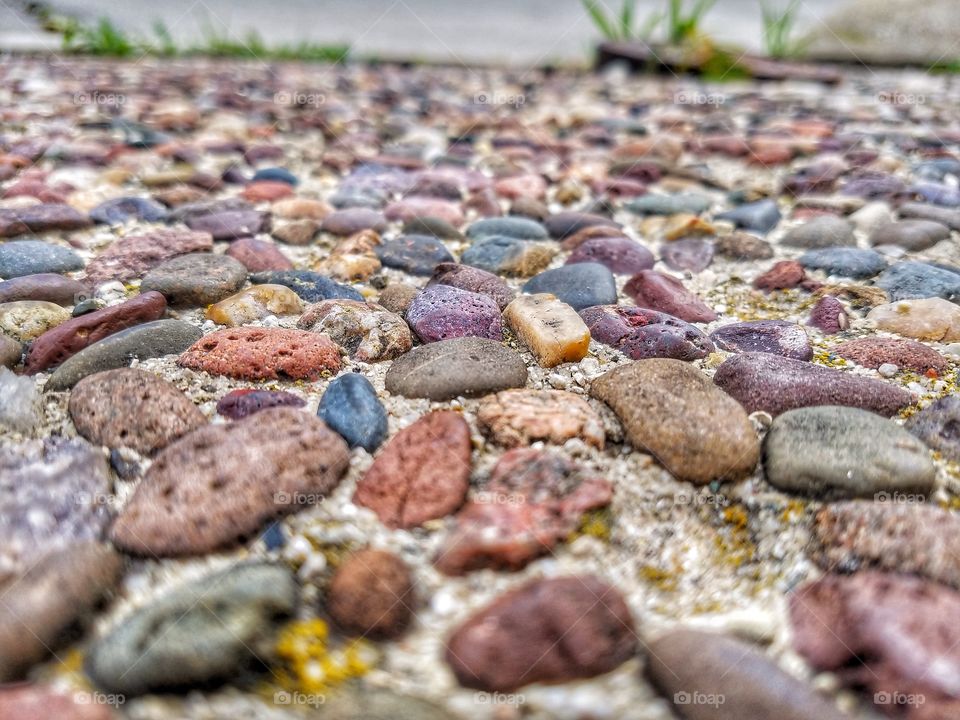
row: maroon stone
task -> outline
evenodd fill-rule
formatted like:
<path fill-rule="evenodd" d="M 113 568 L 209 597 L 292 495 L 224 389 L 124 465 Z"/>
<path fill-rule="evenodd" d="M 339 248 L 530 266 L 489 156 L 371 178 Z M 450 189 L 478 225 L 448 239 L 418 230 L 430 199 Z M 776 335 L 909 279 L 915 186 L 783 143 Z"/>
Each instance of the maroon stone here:
<path fill-rule="evenodd" d="M 638 306 L 660 311 L 689 322 L 711 322 L 717 318 L 717 314 L 693 293 L 686 289 L 678 279 L 652 270 L 644 270 L 630 279 L 623 290 L 635 301 Z"/>
<path fill-rule="evenodd" d="M 43 232 L 53 230 L 74 230 L 88 227 L 93 224 L 89 218 L 72 207 L 68 205 L 56 203 L 45 203 L 18 208 L 0 208 L 0 237 L 12 237 L 33 232 Z"/>
<path fill-rule="evenodd" d="M 302 407 L 306 405 L 306 401 L 300 397 L 289 392 L 252 389 L 237 389 L 228 393 L 219 400 L 216 407 L 218 414 L 234 420 L 240 420 L 264 409 L 281 406 Z"/>
<path fill-rule="evenodd" d="M 494 274 L 481 269 L 456 263 L 447 262 L 438 264 L 435 268 L 433 276 L 427 286 L 438 284 L 449 286 L 491 297 L 498 305 L 501 310 L 506 307 L 515 296 L 515 291 L 506 284 L 501 278 Z M 403 308 L 404 313 L 408 308 Z"/>
<path fill-rule="evenodd" d="M 269 270 L 294 270 L 294 265 L 281 251 L 276 245 L 267 241 L 248 237 L 235 240 L 227 250 L 225 254 L 241 262 L 251 273 Z"/>
<path fill-rule="evenodd" d="M 587 262 L 596 262 L 602 264 L 616 274 L 627 274 L 632 275 L 644 270 L 652 268 L 655 263 L 655 257 L 646 247 L 626 237 L 598 237 L 585 240 L 573 251 L 567 260 L 567 264 Z"/>
<path fill-rule="evenodd" d="M 681 360 L 694 360 L 702 358 L 714 350 L 713 344 L 705 334 L 694 326 L 673 316 L 649 309 L 615 305 L 604 305 L 583 309 L 579 314 L 587 325 L 594 340 L 618 349 L 634 360 L 650 358 L 669 358 Z"/>
<path fill-rule="evenodd" d="M 849 318 L 843 305 L 837 298 L 826 294 L 817 303 L 811 311 L 808 325 L 815 327 L 825 334 L 835 334 L 849 327 Z"/>

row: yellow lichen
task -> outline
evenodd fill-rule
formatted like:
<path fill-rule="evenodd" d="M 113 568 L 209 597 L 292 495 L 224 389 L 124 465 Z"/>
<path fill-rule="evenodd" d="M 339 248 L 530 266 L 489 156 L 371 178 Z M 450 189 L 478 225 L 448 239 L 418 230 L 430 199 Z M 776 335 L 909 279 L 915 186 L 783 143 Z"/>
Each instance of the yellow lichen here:
<path fill-rule="evenodd" d="M 290 623 L 281 630 L 276 646 L 276 653 L 281 662 L 274 674 L 277 683 L 286 690 L 312 694 L 322 694 L 330 688 L 366 674 L 376 662 L 377 656 L 374 646 L 362 639 L 349 640 L 339 647 L 331 648 L 327 623 L 320 619 L 310 619 Z"/>
<path fill-rule="evenodd" d="M 640 568 L 639 574 L 642 579 L 651 584 L 659 590 L 667 592 L 671 592 L 676 590 L 678 584 L 677 573 L 654 566 L 650 565 L 645 565 Z"/>
<path fill-rule="evenodd" d="M 805 515 L 806 509 L 805 503 L 799 500 L 791 500 L 786 503 L 786 505 L 781 515 L 781 520 L 786 523 L 792 523 L 796 520 L 802 519 Z"/>
<path fill-rule="evenodd" d="M 577 530 L 572 533 L 568 539 L 568 543 L 581 536 L 589 536 L 597 538 L 603 541 L 610 540 L 611 530 L 612 516 L 608 508 L 593 510 L 585 513 Z"/>

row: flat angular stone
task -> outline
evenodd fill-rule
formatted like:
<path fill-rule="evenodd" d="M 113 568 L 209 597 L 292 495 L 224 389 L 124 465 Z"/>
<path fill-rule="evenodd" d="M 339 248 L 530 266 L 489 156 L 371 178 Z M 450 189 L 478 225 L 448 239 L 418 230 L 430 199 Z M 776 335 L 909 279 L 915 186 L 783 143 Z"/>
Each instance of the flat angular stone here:
<path fill-rule="evenodd" d="M 477 422 L 482 431 L 495 442 L 506 447 L 527 446 L 539 440 L 561 445 L 571 438 L 579 438 L 588 444 L 602 449 L 606 440 L 600 417 L 581 396 L 560 390 L 527 390 L 520 389 L 503 391 L 484 398 L 477 409 Z"/>
<path fill-rule="evenodd" d="M 210 252 L 213 248 L 213 238 L 209 233 L 173 228 L 166 228 L 152 231 L 144 235 L 128 236 L 115 241 L 91 260 L 86 269 L 88 281 L 98 285 L 110 281 L 118 281 L 123 282 L 141 277 L 150 270 L 168 260 L 181 255 L 200 252 Z"/>
<path fill-rule="evenodd" d="M 234 327 L 251 323 L 272 315 L 277 316 L 299 314 L 303 309 L 303 302 L 293 290 L 281 285 L 265 285 L 252 286 L 220 301 L 208 307 L 205 314 L 207 318 L 219 324 Z"/>
<path fill-rule="evenodd" d="M 63 273 L 82 269 L 84 265 L 83 260 L 72 250 L 63 246 L 37 240 L 19 240 L 15 241 L 0 242 L 0 277 L 8 279 L 43 273 Z"/>
<path fill-rule="evenodd" d="M 617 291 L 614 276 L 603 264 L 586 262 L 569 265 L 544 271 L 527 281 L 522 288 L 525 293 L 550 293 L 577 311 L 596 305 L 614 304 L 617 300 Z"/>
<path fill-rule="evenodd" d="M 806 333 L 800 325 L 780 320 L 761 320 L 738 323 L 722 326 L 711 333 L 710 338 L 720 349 L 731 352 L 756 352 L 769 353 L 799 360 L 810 360 L 813 356 L 813 351 Z"/>
<path fill-rule="evenodd" d="M 458 288 L 464 290 L 489 296 L 497 303 L 501 310 L 505 308 L 516 295 L 515 291 L 496 275 L 481 269 L 456 263 L 442 263 L 435 268 L 433 276 L 427 285 L 440 284 Z"/>
<path fill-rule="evenodd" d="M 249 279 L 254 284 L 274 284 L 286 286 L 293 290 L 305 301 L 313 303 L 329 299 L 343 299 L 359 301 L 364 301 L 363 296 L 353 287 L 335 282 L 325 275 L 316 272 L 304 270 L 288 270 L 284 271 L 265 271 L 252 274 Z"/>
<path fill-rule="evenodd" d="M 445 285 L 431 285 L 420 292 L 413 300 L 406 312 L 406 321 L 423 343 L 428 343 L 458 337 L 474 336 L 502 341 L 502 325 L 500 309 L 497 303 L 488 296 Z"/>
<path fill-rule="evenodd" d="M 17 208 L 0 208 L 0 237 L 13 237 L 33 232 L 39 233 L 56 230 L 67 231 L 88 228 L 92 223 L 90 219 L 68 205 L 54 203 L 33 205 Z M 44 272 L 42 269 L 32 272 Z"/>
<path fill-rule="evenodd" d="M 960 340 L 960 307 L 950 301 L 940 298 L 926 298 L 900 301 L 876 306 L 866 316 L 878 329 L 921 340 L 952 342 Z"/>
<path fill-rule="evenodd" d="M 239 290 L 247 276 L 247 270 L 239 261 L 223 255 L 191 253 L 167 260 L 147 272 L 141 283 L 141 292 L 155 291 L 161 293 L 172 307 L 201 307 L 221 300 Z"/>
<path fill-rule="evenodd" d="M 387 413 L 371 383 L 363 376 L 356 373 L 347 373 L 331 381 L 320 400 L 317 415 L 331 428 L 343 437 L 351 448 L 362 447 L 370 453 L 374 452 L 388 435 Z"/>
<path fill-rule="evenodd" d="M 705 334 L 694 326 L 668 314 L 644 308 L 616 305 L 602 305 L 581 310 L 580 316 L 588 326 L 592 339 L 618 349 L 630 358 L 636 360 L 661 357 L 689 361 L 703 358 L 715 350 L 713 344 Z"/>
<path fill-rule="evenodd" d="M 412 333 L 403 318 L 375 303 L 349 300 L 326 300 L 309 307 L 298 322 L 298 327 L 304 330 L 326 334 L 352 357 L 361 362 L 373 363 L 396 358 L 409 351 L 413 343 Z"/>
<path fill-rule="evenodd" d="M 662 312 L 688 322 L 711 322 L 717 318 L 716 313 L 693 293 L 686 289 L 679 279 L 653 270 L 644 270 L 633 277 L 624 287 L 624 292 L 631 297 L 638 306 Z"/>
<path fill-rule="evenodd" d="M 553 367 L 566 362 L 577 362 L 586 356 L 589 349 L 590 333 L 586 325 L 571 306 L 549 293 L 539 293 L 532 295 L 522 295 L 513 300 L 504 311 L 503 317 L 509 327 L 534 356 L 541 367 Z"/>

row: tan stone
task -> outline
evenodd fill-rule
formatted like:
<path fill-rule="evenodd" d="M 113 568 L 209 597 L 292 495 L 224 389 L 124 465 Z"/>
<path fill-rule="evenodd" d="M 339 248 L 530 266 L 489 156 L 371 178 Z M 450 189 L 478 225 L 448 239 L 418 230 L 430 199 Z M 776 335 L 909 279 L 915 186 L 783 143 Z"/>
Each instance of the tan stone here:
<path fill-rule="evenodd" d="M 71 315 L 70 311 L 54 303 L 43 301 L 33 301 L 25 300 L 0 304 L 0 331 L 12 338 L 21 342 L 32 340 L 69 319 Z"/>
<path fill-rule="evenodd" d="M 535 390 L 515 389 L 500 392 L 483 399 L 477 413 L 477 420 L 481 430 L 499 444 L 508 447 L 525 446 L 540 440 L 561 444 L 572 438 L 580 438 L 585 442 L 598 448 L 604 448 L 605 436 L 602 421 L 598 415 L 584 398 L 569 392 L 557 390 Z"/>
<path fill-rule="evenodd" d="M 281 285 L 262 284 L 253 286 L 231 296 L 209 307 L 206 312 L 206 317 L 216 323 L 230 327 L 240 326 L 261 319 L 270 315 L 290 315 L 302 312 L 303 303 L 293 290 Z"/>
<path fill-rule="evenodd" d="M 900 301 L 878 306 L 871 310 L 867 317 L 878 329 L 922 340 L 931 340 L 952 342 L 960 339 L 960 306 L 941 298 L 926 298 Z"/>
<path fill-rule="evenodd" d="M 357 254 L 353 253 L 334 253 L 321 264 L 319 269 L 338 280 L 346 281 L 365 280 L 381 269 L 381 262 L 374 253 Z"/>
<path fill-rule="evenodd" d="M 546 269 L 557 252 L 557 248 L 546 243 L 532 242 L 525 242 L 522 247 L 522 251 L 502 263 L 498 269 L 498 274 L 506 276 L 531 277 Z"/>
<path fill-rule="evenodd" d="M 662 231 L 666 240 L 674 240 L 694 236 L 711 236 L 716 234 L 715 229 L 712 225 L 692 214 L 680 214 L 669 217 Z"/>
<path fill-rule="evenodd" d="M 276 224 L 270 234 L 277 240 L 287 244 L 300 246 L 310 244 L 316 236 L 320 228 L 320 222 L 313 219 L 301 219 Z"/>
<path fill-rule="evenodd" d="M 520 295 L 504 309 L 503 317 L 510 328 L 533 354 L 542 367 L 552 367 L 565 362 L 577 362 L 587 355 L 591 335 L 586 325 L 574 309 L 551 294 L 542 293 L 533 295 Z"/>
<path fill-rule="evenodd" d="M 345 299 L 330 299 L 310 306 L 297 323 L 299 328 L 329 335 L 332 340 L 345 349 L 356 360 L 370 363 L 396 358 L 410 350 L 412 346 L 412 335 L 409 327 L 401 317 L 372 302 L 364 302 Z"/>
<path fill-rule="evenodd" d="M 330 206 L 323 201 L 305 198 L 287 198 L 275 202 L 271 207 L 271 211 L 274 216 L 285 219 L 296 220 L 308 219 L 321 220 L 331 212 Z"/>

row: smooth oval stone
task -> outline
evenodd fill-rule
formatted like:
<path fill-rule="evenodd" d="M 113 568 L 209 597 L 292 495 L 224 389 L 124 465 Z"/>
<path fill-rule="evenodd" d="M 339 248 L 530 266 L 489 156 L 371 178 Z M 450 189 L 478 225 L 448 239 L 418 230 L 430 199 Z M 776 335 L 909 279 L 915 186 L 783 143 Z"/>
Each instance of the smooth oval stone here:
<path fill-rule="evenodd" d="M 533 579 L 501 595 L 458 627 L 447 641 L 445 659 L 461 686 L 492 692 L 510 692 L 526 684 L 562 682 L 597 676 L 613 670 L 636 654 L 637 643 L 632 616 L 620 593 L 613 587 L 590 575 Z"/>
<path fill-rule="evenodd" d="M 774 228 L 779 223 L 781 216 L 776 200 L 762 200 L 741 205 L 731 210 L 714 215 L 716 220 L 726 220 L 732 222 L 736 227 L 765 234 Z"/>
<path fill-rule="evenodd" d="M 0 679 L 4 682 L 21 679 L 24 673 L 69 639 L 72 629 L 85 626 L 102 598 L 114 588 L 122 575 L 123 558 L 107 545 L 97 542 L 82 542 L 72 546 L 52 551 L 44 555 L 15 581 L 14 586 L 7 586 L 3 604 L 0 608 Z M 5 715 L 0 700 L 0 717 L 21 717 Z"/>
<path fill-rule="evenodd" d="M 711 333 L 710 338 L 720 349 L 732 352 L 755 352 L 770 353 L 800 360 L 810 360 L 813 356 L 813 351 L 806 333 L 800 325 L 780 320 L 761 320 L 732 324 L 721 327 Z"/>
<path fill-rule="evenodd" d="M 846 310 L 841 302 L 833 296 L 827 295 L 821 297 L 811 311 L 807 326 L 815 327 L 825 334 L 835 334 L 848 328 L 850 323 Z"/>
<path fill-rule="evenodd" d="M 692 629 L 680 628 L 668 632 L 647 643 L 650 656 L 645 672 L 647 678 L 668 701 L 672 702 L 678 714 L 687 720 L 744 720 L 748 718 L 777 718 L 781 720 L 844 720 L 847 716 L 840 713 L 831 700 L 821 695 L 810 686 L 784 671 L 761 651 L 739 639 Z"/>
<path fill-rule="evenodd" d="M 525 385 L 528 375 L 526 366 L 518 353 L 496 341 L 482 338 L 464 337 L 437 342 L 415 348 L 392 363 L 385 376 L 385 387 L 388 392 L 412 398 L 422 397 L 437 401 L 448 400 L 458 396 L 474 397 Z"/>
<path fill-rule="evenodd" d="M 676 271 L 689 271 L 693 273 L 700 272 L 708 267 L 712 261 L 714 253 L 713 243 L 702 238 L 684 238 L 664 245 L 661 249 L 661 258 L 667 266 Z"/>
<path fill-rule="evenodd" d="M 332 429 L 341 435 L 351 448 L 362 447 L 371 454 L 378 448 L 388 434 L 387 414 L 372 385 L 365 377 L 356 373 L 348 373 L 334 379 L 328 386 L 320 400 L 317 415 Z"/>
<path fill-rule="evenodd" d="M 424 289 L 416 296 L 406 312 L 406 321 L 424 343 L 465 336 L 482 337 L 497 340 L 502 340 L 502 325 L 500 309 L 496 302 L 488 296 L 445 285 L 432 285 Z"/>
<path fill-rule="evenodd" d="M 464 221 L 463 211 L 461 209 L 459 200 L 455 202 L 429 197 L 408 196 L 401 200 L 390 203 L 384 208 L 384 216 L 390 221 L 407 222 L 416 217 L 429 216 L 438 217 L 456 226 L 462 225 Z"/>
<path fill-rule="evenodd" d="M 907 191 L 918 196 L 923 201 L 946 207 L 955 207 L 960 206 L 960 190 L 949 185 L 939 183 L 925 182 L 913 184 Z"/>
<path fill-rule="evenodd" d="M 938 297 L 954 302 L 960 300 L 960 274 L 941 267 L 924 263 L 909 261 L 895 264 L 882 273 L 875 281 L 876 285 L 886 291 L 892 301 Z"/>
<path fill-rule="evenodd" d="M 286 286 L 265 284 L 252 286 L 207 308 L 206 317 L 219 324 L 234 327 L 251 323 L 272 315 L 276 316 L 298 314 L 303 311 L 303 304 L 299 296 Z"/>
<path fill-rule="evenodd" d="M 610 218 L 594 214 L 572 211 L 565 211 L 548 216 L 544 221 L 544 225 L 551 237 L 561 240 L 587 228 L 601 226 L 613 228 L 620 230 L 622 226 Z"/>
<path fill-rule="evenodd" d="M 91 648 L 84 667 L 97 686 L 105 691 L 133 697 L 149 692 L 207 686 L 230 679 L 269 656 L 268 650 L 283 621 L 295 613 L 299 590 L 293 573 L 286 567 L 264 563 L 244 563 L 229 569 L 183 584 L 131 613 Z"/>
<path fill-rule="evenodd" d="M 614 276 L 607 267 L 598 263 L 587 262 L 568 265 L 545 271 L 533 277 L 524 284 L 523 291 L 528 294 L 549 293 L 578 311 L 596 305 L 615 304 L 617 300 L 617 291 Z"/>
<path fill-rule="evenodd" d="M 182 228 L 164 228 L 155 230 L 143 235 L 123 237 L 115 241 L 88 263 L 86 270 L 88 280 L 96 285 L 111 281 L 125 281 L 142 277 L 146 272 L 167 260 L 178 256 L 196 252 L 207 252 L 213 250 L 213 238 L 209 233 L 192 231 Z"/>
<path fill-rule="evenodd" d="M 806 248 L 810 249 L 856 245 L 856 241 L 851 223 L 843 219 L 832 215 L 822 215 L 788 231 L 782 239 L 781 244 L 793 247 Z"/>
<path fill-rule="evenodd" d="M 558 250 L 551 244 L 518 239 L 505 236 L 486 236 L 475 241 L 460 257 L 463 264 L 479 268 L 495 274 L 511 277 L 530 277 L 547 267 Z"/>
<path fill-rule="evenodd" d="M 90 290 L 86 283 L 61 275 L 50 273 L 27 275 L 0 282 L 0 303 L 4 303 L 27 300 L 51 302 L 64 306 L 71 306 L 75 304 L 82 298 L 90 297 Z"/>
<path fill-rule="evenodd" d="M 702 485 L 718 479 L 737 479 L 751 473 L 759 460 L 759 442 L 745 411 L 731 398 L 719 390 L 698 370 L 682 361 L 670 359 L 649 359 L 638 361 L 611 371 L 593 381 L 591 395 L 607 403 L 619 417 L 633 446 L 650 453 L 675 477 Z"/>
<path fill-rule="evenodd" d="M 463 236 L 452 224 L 440 218 L 427 216 L 428 217 L 415 217 L 405 223 L 402 230 L 402 234 L 407 235 L 426 235 L 448 240 L 462 240 Z"/>
<path fill-rule="evenodd" d="M 624 292 L 630 296 L 638 306 L 662 312 L 688 322 L 711 322 L 717 318 L 716 313 L 693 293 L 686 289 L 679 279 L 653 270 L 645 270 L 632 277 L 624 287 Z"/>
<path fill-rule="evenodd" d="M 432 236 L 410 235 L 385 242 L 374 249 L 383 266 L 399 269 L 413 275 L 431 275 L 439 263 L 454 262 L 454 258 L 442 241 Z"/>
<path fill-rule="evenodd" d="M 374 303 L 349 300 L 326 300 L 309 307 L 298 322 L 298 328 L 318 333 L 325 333 L 358 361 L 370 363 L 393 359 L 409 351 L 413 343 L 413 337 L 409 327 L 402 317 Z"/>
<path fill-rule="evenodd" d="M 270 217 L 268 213 L 253 209 L 235 209 L 187 216 L 184 222 L 191 230 L 209 233 L 216 241 L 228 241 L 251 236 L 268 231 L 270 226 Z"/>
<path fill-rule="evenodd" d="M 68 231 L 89 227 L 92 221 L 69 205 L 54 203 L 42 203 L 18 208 L 0 208 L 0 238 L 17 236 L 33 232 L 38 233 L 56 230 Z M 45 270 L 34 270 L 33 272 L 45 272 Z M 2 277 L 10 277 L 1 272 Z"/>
<path fill-rule="evenodd" d="M 251 283 L 260 284 L 282 285 L 291 289 L 302 299 L 308 302 L 318 302 L 329 299 L 340 298 L 359 301 L 364 299 L 360 292 L 350 286 L 335 282 L 325 275 L 316 272 L 305 270 L 286 270 L 284 271 L 267 271 L 255 273 L 250 276 Z"/>
<path fill-rule="evenodd" d="M 735 232 L 728 235 L 717 237 L 714 242 L 715 251 L 721 255 L 738 261 L 767 259 L 773 257 L 774 252 L 772 247 L 769 243 L 762 239 L 744 232 Z"/>
<path fill-rule="evenodd" d="M 389 311 L 399 315 L 403 316 L 409 306 L 420 291 L 418 287 L 404 283 L 391 282 L 380 294 L 378 298 L 378 303 Z M 437 266 L 439 268 L 449 265 L 455 265 L 452 263 L 445 263 Z"/>
<path fill-rule="evenodd" d="M 566 261 L 567 264 L 590 262 L 599 263 L 605 266 L 616 274 L 627 274 L 632 275 L 642 270 L 652 268 L 656 261 L 654 256 L 646 247 L 628 238 L 622 237 L 613 237 L 609 238 L 589 238 L 575 248 Z"/>
<path fill-rule="evenodd" d="M 367 207 L 347 207 L 335 211 L 326 216 L 321 223 L 321 230 L 336 236 L 346 237 L 367 229 L 371 229 L 382 234 L 387 228 L 387 220 L 381 212 Z"/>
<path fill-rule="evenodd" d="M 696 327 L 670 315 L 644 308 L 615 305 L 605 305 L 584 309 L 580 313 L 594 340 L 616 348 L 632 359 L 667 358 L 689 361 L 703 358 L 714 351 L 714 346 L 708 337 Z"/>
<path fill-rule="evenodd" d="M 369 469 L 359 481 L 353 499 L 355 504 L 371 509 L 389 528 L 410 528 L 418 526 L 429 520 L 446 516 L 462 505 L 469 486 L 471 446 L 469 427 L 461 414 L 453 411 L 435 411 L 427 414 L 395 435 L 378 455 Z"/>
<path fill-rule="evenodd" d="M 910 219 L 891 223 L 880 226 L 870 236 L 869 241 L 872 246 L 885 245 L 895 245 L 912 252 L 925 250 L 950 237 L 950 228 L 940 223 L 929 220 L 917 219 Z"/>
<path fill-rule="evenodd" d="M 247 380 L 286 379 L 315 381 L 325 374 L 338 372 L 341 366 L 339 349 L 326 335 L 284 328 L 240 327 L 215 331 L 203 337 L 183 353 L 177 361 L 180 366 L 224 376 Z"/>
<path fill-rule="evenodd" d="M 56 244 L 35 240 L 18 240 L 0 243 L 0 277 L 7 279 L 37 274 L 52 273 L 64 273 L 82 269 L 85 263 L 73 250 Z"/>
<path fill-rule="evenodd" d="M 672 195 L 656 194 L 651 193 L 632 200 L 624 204 L 624 208 L 632 213 L 646 215 L 666 215 L 689 214 L 698 215 L 709 209 L 711 202 L 709 198 L 695 193 L 681 193 Z"/>
<path fill-rule="evenodd" d="M 22 358 L 23 350 L 21 343 L 6 335 L 0 334 L 0 367 L 12 368 L 19 364 Z"/>
<path fill-rule="evenodd" d="M 217 413 L 233 420 L 240 420 L 262 410 L 274 407 L 303 407 L 307 402 L 300 397 L 289 392 L 253 389 L 237 389 L 226 394 L 217 403 Z"/>
<path fill-rule="evenodd" d="M 506 217 L 484 218 L 476 221 L 469 226 L 466 231 L 466 237 L 474 240 L 486 237 L 500 236 L 523 240 L 547 240 L 550 236 L 544 224 L 528 218 L 515 216 L 504 216 Z"/>
<path fill-rule="evenodd" d="M 21 342 L 33 340 L 70 319 L 71 313 L 59 305 L 50 302 L 25 300 L 0 304 L 0 332 L 13 339 Z"/>
<path fill-rule="evenodd" d="M 121 197 L 105 201 L 92 209 L 89 214 L 94 222 L 112 225 L 122 224 L 132 220 L 138 220 L 146 222 L 164 222 L 169 214 L 164 206 L 148 198 L 134 197 Z"/>
<path fill-rule="evenodd" d="M 35 340 L 28 351 L 24 367 L 28 374 L 38 373 L 63 362 L 87 347 L 111 335 L 134 325 L 159 319 L 166 312 L 166 302 L 162 294 L 147 291 L 122 303 L 67 320 Z"/>
<path fill-rule="evenodd" d="M 849 407 L 819 406 L 799 408 L 780 414 L 771 425 L 763 444 L 763 463 L 767 480 L 776 487 L 786 491 L 817 496 L 871 497 L 881 492 L 915 493 L 925 495 L 932 490 L 936 469 L 926 446 L 897 424 L 865 410 Z"/>
<path fill-rule="evenodd" d="M 70 395 L 68 410 L 79 434 L 93 443 L 113 448 L 128 447 L 145 456 L 166 446 L 179 437 L 205 424 L 207 418 L 175 385 L 154 374 L 136 369 L 122 368 L 98 373 L 87 377 L 77 383 Z"/>
<path fill-rule="evenodd" d="M 503 317 L 513 332 L 534 356 L 541 367 L 553 367 L 565 362 L 578 362 L 586 356 L 589 350 L 590 334 L 588 328 L 573 308 L 549 293 L 530 295 L 522 295 L 512 301 L 504 311 Z"/>
<path fill-rule="evenodd" d="M 60 391 L 69 389 L 83 378 L 94 373 L 128 366 L 131 361 L 181 353 L 202 337 L 201 329 L 189 323 L 170 319 L 144 323 L 112 334 L 92 344 L 65 360 L 52 374 L 43 388 L 47 391 Z"/>
<path fill-rule="evenodd" d="M 931 221 L 946 226 L 952 230 L 960 230 L 960 211 L 921 203 L 908 202 L 900 205 L 897 209 L 899 216 L 906 219 L 919 219 Z"/>
<path fill-rule="evenodd" d="M 131 554 L 160 557 L 204 554 L 242 542 L 275 518 L 321 500 L 337 486 L 349 463 L 349 450 L 343 440 L 319 419 L 294 407 L 273 407 L 233 423 L 205 425 L 169 445 L 157 455 L 139 486 L 117 517 L 110 533 L 115 546 Z"/>
<path fill-rule="evenodd" d="M 293 196 L 293 189 L 291 185 L 285 182 L 264 180 L 255 181 L 251 180 L 241 191 L 240 196 L 253 203 L 271 202 Z"/>
<path fill-rule="evenodd" d="M 252 177 L 251 182 L 268 181 L 285 183 L 292 186 L 297 186 L 299 182 L 296 176 L 292 172 L 285 168 L 279 167 L 268 167 L 258 169 Z"/>
<path fill-rule="evenodd" d="M 273 270 L 293 270 L 293 264 L 274 243 L 249 237 L 238 239 L 232 243 L 224 254 L 241 262 L 249 272 L 259 272 Z"/>
<path fill-rule="evenodd" d="M 945 373 L 949 366 L 946 358 L 934 349 L 913 340 L 886 338 L 861 338 L 842 343 L 832 348 L 832 352 L 841 357 L 866 367 L 876 369 L 885 364 L 893 364 L 899 368 L 924 373 L 931 369 L 939 373 Z"/>
<path fill-rule="evenodd" d="M 516 294 L 503 280 L 494 274 L 481 269 L 455 263 L 442 263 L 435 268 L 433 276 L 427 286 L 436 284 L 445 285 L 489 296 L 497 303 L 501 310 L 507 306 Z"/>
<path fill-rule="evenodd" d="M 922 299 L 907 300 L 877 306 L 868 313 L 867 318 L 879 329 L 922 340 L 929 340 L 951 342 L 960 340 L 960 307 L 942 298 L 928 298 Z"/>
<path fill-rule="evenodd" d="M 161 293 L 166 299 L 168 304 L 175 307 L 198 307 L 217 302 L 239 290 L 247 276 L 247 270 L 241 263 L 230 257 L 205 253 L 191 253 L 170 259 L 148 271 L 141 282 L 141 292 L 155 291 Z"/>
<path fill-rule="evenodd" d="M 325 604 L 327 611 L 339 627 L 351 633 L 378 639 L 397 638 L 408 626 L 413 616 L 412 606 L 416 600 L 415 588 L 410 569 L 403 560 L 388 551 L 364 549 L 350 555 L 339 565 L 329 584 Z"/>
<path fill-rule="evenodd" d="M 764 353 L 744 353 L 728 359 L 720 365 L 714 376 L 714 382 L 739 402 L 748 412 L 765 411 L 774 416 L 796 408 L 820 405 L 839 405 L 865 409 L 888 418 L 916 401 L 913 394 L 902 388 L 877 380 L 797 360 Z"/>
<path fill-rule="evenodd" d="M 935 451 L 942 453 L 945 458 L 955 462 L 960 461 L 960 397 L 948 396 L 939 399 L 910 417 L 904 425 L 905 429 L 920 439 Z"/>
<path fill-rule="evenodd" d="M 807 269 L 821 270 L 828 274 L 859 279 L 873 277 L 886 269 L 887 264 L 883 256 L 874 251 L 852 247 L 830 247 L 807 251 L 799 259 L 800 264 Z"/>

